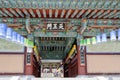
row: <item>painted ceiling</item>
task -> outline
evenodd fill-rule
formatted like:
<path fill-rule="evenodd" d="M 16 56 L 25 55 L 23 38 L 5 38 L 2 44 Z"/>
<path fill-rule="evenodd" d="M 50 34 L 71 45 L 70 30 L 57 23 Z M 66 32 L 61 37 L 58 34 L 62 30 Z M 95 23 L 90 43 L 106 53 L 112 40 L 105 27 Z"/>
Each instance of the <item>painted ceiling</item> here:
<path fill-rule="evenodd" d="M 25 36 L 29 36 L 29 35 L 26 29 L 26 21 L 29 17 L 29 21 L 31 29 L 32 38 L 34 37 L 37 44 L 38 44 L 40 53 L 42 54 L 43 59 L 63 59 L 70 49 L 75 40 L 75 38 L 82 31 L 80 31 L 82 24 L 82 20 L 85 19 L 87 20 L 87 25 L 86 23 L 87 28 L 86 29 L 81 36 L 95 36 L 99 33 L 104 29 L 104 32 L 110 32 L 111 30 L 120 28 L 120 0 L 0 0 L 0 22 L 3 23 L 3 22 L 8 24 L 8 26 L 13 28 L 19 33 Z M 57 32 L 51 31 L 47 31 L 46 28 L 46 23 L 64 23 L 66 24 L 65 29 L 64 31 L 55 31 Z"/>
<path fill-rule="evenodd" d="M 71 48 L 73 43 L 75 42 L 75 38 L 73 37 L 42 37 L 38 38 L 39 40 L 39 46 L 38 46 L 40 53 L 40 57 L 41 55 L 42 59 L 51 59 L 52 57 L 52 60 L 56 59 L 60 60 L 66 57 L 67 53 L 69 52 Z"/>

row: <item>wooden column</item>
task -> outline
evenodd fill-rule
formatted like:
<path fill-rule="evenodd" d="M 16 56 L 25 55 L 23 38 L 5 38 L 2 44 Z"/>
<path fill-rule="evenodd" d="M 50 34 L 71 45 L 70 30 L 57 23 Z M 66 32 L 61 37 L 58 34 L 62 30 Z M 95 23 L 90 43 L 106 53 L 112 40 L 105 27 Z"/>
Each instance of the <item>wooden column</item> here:
<path fill-rule="evenodd" d="M 50 73 L 52 73 L 52 65 L 50 65 Z"/>
<path fill-rule="evenodd" d="M 71 76 L 71 65 L 72 67 L 71 62 L 67 65 L 69 66 L 68 69 L 68 74 L 70 78 Z"/>
<path fill-rule="evenodd" d="M 77 43 L 77 57 L 78 65 L 77 63 L 78 69 L 78 75 L 85 75 L 86 73 L 86 66 L 85 68 L 86 64 L 81 64 L 81 54 L 79 42 L 81 40 L 77 39 L 78 40 Z M 85 52 L 84 55 L 86 54 Z M 85 56 L 84 57 L 86 60 Z"/>
<path fill-rule="evenodd" d="M 32 75 L 33 73 L 33 65 L 32 64 L 33 52 L 30 53 L 26 52 L 26 59 L 25 70 L 25 74 L 28 75 Z M 28 60 L 29 58 L 30 60 L 31 61 Z M 28 48 L 27 47 L 27 49 L 28 49 Z"/>
<path fill-rule="evenodd" d="M 33 75 L 33 61 L 34 49 L 31 47 L 26 47 L 26 69 L 25 74 L 28 75 Z M 27 38 L 32 41 L 34 41 L 34 38 L 33 33 L 28 33 Z M 28 24 L 28 26 L 29 26 L 29 25 Z"/>

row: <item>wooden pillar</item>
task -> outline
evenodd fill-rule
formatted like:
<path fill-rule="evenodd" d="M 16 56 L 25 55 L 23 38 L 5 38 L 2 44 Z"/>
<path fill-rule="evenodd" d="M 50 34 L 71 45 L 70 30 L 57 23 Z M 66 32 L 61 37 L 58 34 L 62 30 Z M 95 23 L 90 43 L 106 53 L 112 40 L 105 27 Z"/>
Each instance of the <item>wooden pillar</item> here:
<path fill-rule="evenodd" d="M 77 59 L 78 65 L 77 63 L 78 71 L 78 76 L 80 73 L 80 49 L 79 51 L 80 47 L 81 46 L 77 45 Z"/>
<path fill-rule="evenodd" d="M 24 76 L 26 73 L 26 59 L 27 53 L 27 49 L 28 48 L 24 47 Z"/>
<path fill-rule="evenodd" d="M 32 63 L 33 55 L 33 50 L 32 48 L 32 52 L 28 52 L 28 48 L 26 48 L 27 50 L 26 55 L 26 59 L 25 70 L 25 74 L 28 75 L 33 75 L 33 63 L 32 65 L 33 61 Z"/>
<path fill-rule="evenodd" d="M 42 66 L 42 74 L 44 71 L 44 66 Z"/>
<path fill-rule="evenodd" d="M 39 66 L 39 70 L 38 77 L 41 77 L 41 66 Z"/>
<path fill-rule="evenodd" d="M 85 75 L 86 73 L 86 64 L 82 64 L 81 61 L 81 54 L 80 47 L 81 49 L 80 45 L 79 41 L 80 43 L 79 37 L 77 40 L 77 59 L 78 65 L 77 63 L 78 69 L 78 75 Z M 84 53 L 84 59 L 86 59 L 85 56 L 86 53 Z"/>
<path fill-rule="evenodd" d="M 52 65 L 50 65 L 50 73 L 52 73 Z"/>
<path fill-rule="evenodd" d="M 31 47 L 26 47 L 26 69 L 25 74 L 28 75 L 33 75 L 33 61 L 34 49 Z M 33 33 L 28 33 L 27 38 L 32 41 L 34 41 L 34 38 Z"/>
<path fill-rule="evenodd" d="M 71 61 L 68 65 L 68 76 L 71 77 Z"/>

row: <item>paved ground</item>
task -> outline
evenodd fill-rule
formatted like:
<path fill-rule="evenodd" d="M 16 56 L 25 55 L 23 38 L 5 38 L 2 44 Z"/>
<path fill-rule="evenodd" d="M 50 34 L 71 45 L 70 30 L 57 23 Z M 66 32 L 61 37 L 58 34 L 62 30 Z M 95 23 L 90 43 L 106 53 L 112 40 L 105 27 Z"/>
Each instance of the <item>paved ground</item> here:
<path fill-rule="evenodd" d="M 104 75 L 100 75 L 102 76 L 98 75 L 93 76 L 95 75 L 90 76 L 92 75 L 88 76 L 82 75 L 80 76 L 75 77 L 77 78 L 34 78 L 34 76 L 0 76 L 0 80 L 120 80 L 120 75 L 106 75 L 108 76 Z"/>

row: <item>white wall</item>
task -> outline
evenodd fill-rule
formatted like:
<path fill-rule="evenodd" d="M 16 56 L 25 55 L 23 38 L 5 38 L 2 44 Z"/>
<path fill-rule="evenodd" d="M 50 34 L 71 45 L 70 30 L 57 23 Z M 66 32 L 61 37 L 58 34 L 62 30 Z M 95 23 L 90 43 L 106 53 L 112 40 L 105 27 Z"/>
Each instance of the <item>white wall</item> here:
<path fill-rule="evenodd" d="M 24 71 L 24 55 L 23 55 L 19 54 L 21 55 L 15 54 L 17 55 L 11 54 L 7 54 L 9 55 L 3 54 L 1 54 L 0 57 L 0 73 L 23 73 Z"/>

